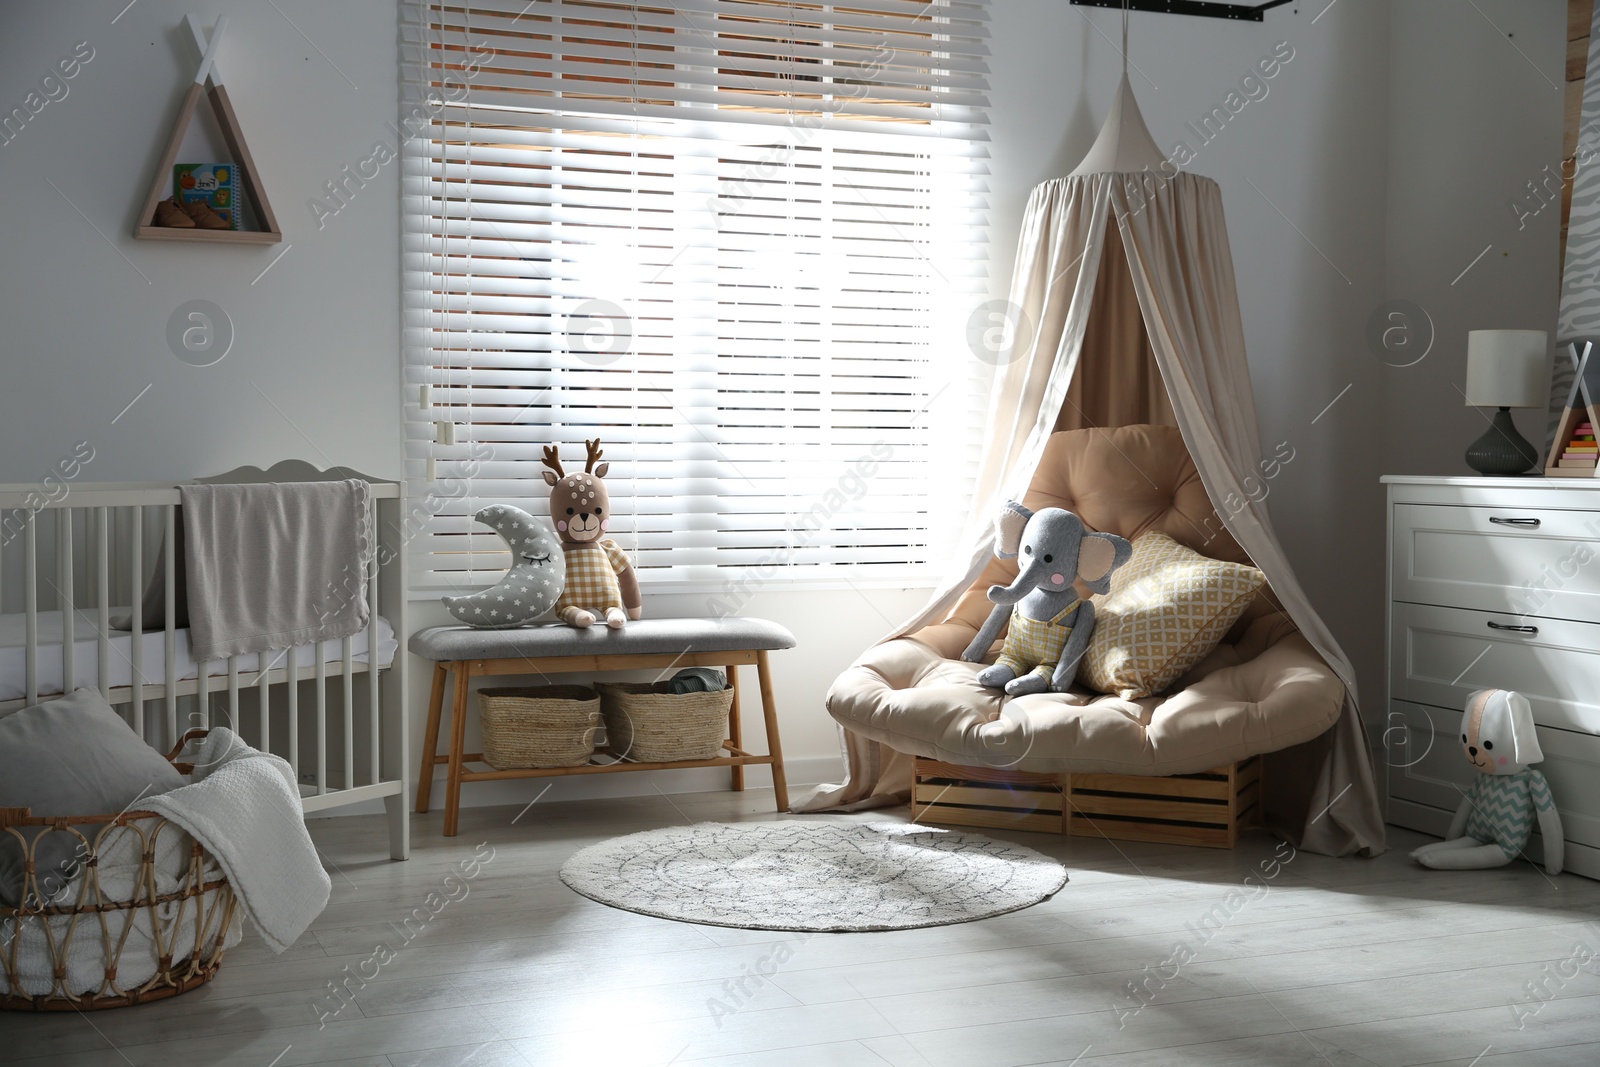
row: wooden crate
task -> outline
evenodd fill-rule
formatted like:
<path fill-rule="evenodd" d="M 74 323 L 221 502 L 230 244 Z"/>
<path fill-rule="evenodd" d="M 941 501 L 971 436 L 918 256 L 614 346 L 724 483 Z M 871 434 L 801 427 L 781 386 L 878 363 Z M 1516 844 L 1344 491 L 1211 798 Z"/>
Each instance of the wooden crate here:
<path fill-rule="evenodd" d="M 1262 761 L 1259 756 L 1199 773 L 1165 777 L 1100 774 L 1049 775 L 991 768 L 965 767 L 917 757 L 912 802 L 913 818 L 919 822 L 1060 833 L 1076 836 L 1232 848 L 1241 829 L 1259 823 Z"/>
<path fill-rule="evenodd" d="M 920 757 L 915 760 L 915 778 L 911 801 L 914 820 L 924 822 L 1060 833 L 1064 832 L 1064 795 L 1057 776 L 990 768 L 966 767 Z"/>

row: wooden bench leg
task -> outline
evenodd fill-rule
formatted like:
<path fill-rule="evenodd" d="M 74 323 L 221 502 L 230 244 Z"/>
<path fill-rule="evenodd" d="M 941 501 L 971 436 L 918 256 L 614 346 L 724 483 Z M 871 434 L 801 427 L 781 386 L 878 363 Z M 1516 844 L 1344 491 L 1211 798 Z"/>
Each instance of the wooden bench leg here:
<path fill-rule="evenodd" d="M 767 651 L 762 650 L 757 653 L 757 667 L 769 752 L 773 759 L 771 766 L 776 799 L 776 807 L 779 812 L 788 812 L 789 805 L 775 702 L 772 688 Z"/>
<path fill-rule="evenodd" d="M 447 670 L 443 663 L 436 663 L 434 670 L 426 723 L 421 766 L 418 774 L 415 811 L 419 814 L 426 814 L 429 809 L 434 772 L 437 760 L 437 747 Z"/>
<path fill-rule="evenodd" d="M 469 662 L 461 661 L 454 664 L 455 680 L 448 765 L 449 767 L 445 808 L 444 837 L 456 836 L 459 817 L 461 778 L 463 768 L 464 738 L 471 671 Z"/>
<path fill-rule="evenodd" d="M 740 713 L 740 700 L 737 665 L 730 665 L 726 667 L 729 685 L 732 690 L 732 694 L 729 715 L 729 737 L 734 748 L 742 750 L 742 727 Z M 731 790 L 736 791 L 744 791 L 744 769 L 742 765 L 737 765 L 731 768 Z"/>

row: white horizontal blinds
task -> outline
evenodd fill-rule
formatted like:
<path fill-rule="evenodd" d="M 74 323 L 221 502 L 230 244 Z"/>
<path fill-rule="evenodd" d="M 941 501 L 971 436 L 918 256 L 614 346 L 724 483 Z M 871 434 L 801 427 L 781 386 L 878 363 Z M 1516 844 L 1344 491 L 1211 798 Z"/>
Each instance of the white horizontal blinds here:
<path fill-rule="evenodd" d="M 481 584 L 508 562 L 497 538 L 471 526 L 474 510 L 499 500 L 543 511 L 542 446 L 560 445 L 568 471 L 582 463 L 584 438 L 602 438 L 618 536 L 648 579 L 723 583 L 743 572 L 912 576 L 949 557 L 975 448 L 975 364 L 964 323 L 984 285 L 986 10 L 982 0 L 861 0 L 848 6 L 709 0 L 667 4 L 493 1 L 414 7 L 408 28 L 412 130 L 405 180 L 409 448 L 421 586 Z"/>

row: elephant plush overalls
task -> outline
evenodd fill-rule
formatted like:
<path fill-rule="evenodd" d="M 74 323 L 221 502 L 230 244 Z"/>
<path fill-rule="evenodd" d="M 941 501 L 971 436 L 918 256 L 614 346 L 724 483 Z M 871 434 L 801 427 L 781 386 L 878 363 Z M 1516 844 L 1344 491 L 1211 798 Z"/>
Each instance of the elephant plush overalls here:
<path fill-rule="evenodd" d="M 1074 628 L 1068 623 L 1083 601 L 1075 598 L 1068 606 L 1047 620 L 1038 620 L 1027 617 L 1020 606 L 1013 609 L 1006 638 L 996 665 L 1007 667 L 1017 678 L 1033 672 L 1050 681 Z"/>

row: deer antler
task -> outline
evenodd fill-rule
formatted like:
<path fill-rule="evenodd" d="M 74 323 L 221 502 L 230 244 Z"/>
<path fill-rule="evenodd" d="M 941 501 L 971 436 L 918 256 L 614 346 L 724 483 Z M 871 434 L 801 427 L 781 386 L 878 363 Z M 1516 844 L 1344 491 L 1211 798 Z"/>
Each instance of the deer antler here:
<path fill-rule="evenodd" d="M 603 454 L 601 447 L 601 442 L 598 438 L 591 441 L 586 439 L 587 456 L 585 472 L 590 473 Z"/>
<path fill-rule="evenodd" d="M 564 472 L 559 459 L 557 446 L 543 446 L 543 464 L 553 470 L 558 478 L 564 477 Z"/>

